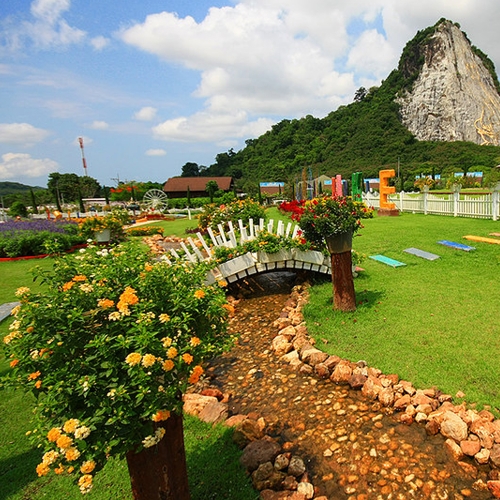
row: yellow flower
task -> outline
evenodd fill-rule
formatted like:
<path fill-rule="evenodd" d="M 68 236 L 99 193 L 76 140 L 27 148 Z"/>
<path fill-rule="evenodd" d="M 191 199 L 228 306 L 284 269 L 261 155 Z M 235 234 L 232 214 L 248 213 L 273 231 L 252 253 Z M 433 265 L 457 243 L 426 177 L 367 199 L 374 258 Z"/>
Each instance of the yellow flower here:
<path fill-rule="evenodd" d="M 21 309 L 21 306 L 19 305 L 15 306 L 11 311 L 11 315 L 16 316 L 17 316 Z"/>
<path fill-rule="evenodd" d="M 28 287 L 19 287 L 16 291 L 15 293 L 16 297 L 22 297 L 22 296 L 27 294 L 30 292 L 30 288 Z"/>
<path fill-rule="evenodd" d="M 172 343 L 172 339 L 168 337 L 165 337 L 161 339 L 162 343 L 163 343 L 163 347 L 166 348 L 170 347 Z"/>
<path fill-rule="evenodd" d="M 116 321 L 121 319 L 121 313 L 117 311 L 116 311 L 109 313 L 108 319 L 112 321 Z"/>
<path fill-rule="evenodd" d="M 92 461 L 94 460 L 84 461 L 80 469 L 80 471 L 84 474 L 89 474 L 94 470 L 96 465 L 94 461 Z"/>
<path fill-rule="evenodd" d="M 196 346 L 200 345 L 201 341 L 198 337 L 192 337 L 190 340 L 190 344 L 192 347 L 196 347 Z"/>
<path fill-rule="evenodd" d="M 91 433 L 91 429 L 85 426 L 79 426 L 75 431 L 75 438 L 78 439 L 83 439 L 87 438 L 90 434 Z"/>
<path fill-rule="evenodd" d="M 119 311 L 125 314 L 124 310 L 127 310 L 129 305 L 136 305 L 139 301 L 134 289 L 128 286 L 127 285 L 124 292 L 120 296 L 119 302 L 117 303 L 117 307 Z"/>
<path fill-rule="evenodd" d="M 50 469 L 48 465 L 43 463 L 37 464 L 36 471 L 39 477 L 47 475 Z"/>
<path fill-rule="evenodd" d="M 191 364 L 193 360 L 193 356 L 191 354 L 187 353 L 186 353 L 182 355 L 182 358 L 185 363 L 189 365 L 190 364 Z"/>
<path fill-rule="evenodd" d="M 85 293 L 89 293 L 93 291 L 93 287 L 92 285 L 87 283 L 82 283 L 84 284 L 79 285 L 80 290 L 84 292 Z"/>
<path fill-rule="evenodd" d="M 205 296 L 206 295 L 204 290 L 198 289 L 200 290 L 196 290 L 194 293 L 195 298 L 199 299 L 203 299 Z"/>
<path fill-rule="evenodd" d="M 59 453 L 54 450 L 52 450 L 45 453 L 42 458 L 42 463 L 46 465 L 50 465 L 54 463 L 57 459 L 59 457 Z"/>
<path fill-rule="evenodd" d="M 86 474 L 79 478 L 78 484 L 81 492 L 81 493 L 85 494 L 89 492 L 92 488 L 92 482 L 93 480 L 92 475 Z"/>
<path fill-rule="evenodd" d="M 73 277 L 72 281 L 76 282 L 80 282 L 88 280 L 87 279 L 87 277 L 83 275 L 77 275 Z"/>
<path fill-rule="evenodd" d="M 61 436 L 61 432 L 60 428 L 53 428 L 48 432 L 47 437 L 47 439 L 51 442 L 56 442 L 59 437 Z"/>
<path fill-rule="evenodd" d="M 154 422 L 158 422 L 166 420 L 170 417 L 170 411 L 168 410 L 158 410 L 156 414 L 152 417 L 152 419 Z"/>
<path fill-rule="evenodd" d="M 66 460 L 70 461 L 74 461 L 78 459 L 80 456 L 80 452 L 77 448 L 73 447 L 70 447 L 70 448 L 66 450 L 65 455 Z"/>
<path fill-rule="evenodd" d="M 149 263 L 145 263 L 144 269 L 149 272 L 150 271 L 153 269 L 153 265 L 152 265 Z"/>
<path fill-rule="evenodd" d="M 64 435 L 62 435 L 57 439 L 56 444 L 60 449 L 65 450 L 66 450 L 72 446 L 73 442 L 72 438 L 69 438 L 71 437 Z"/>
<path fill-rule="evenodd" d="M 135 353 L 135 352 L 128 355 L 127 356 L 125 360 L 125 362 L 131 366 L 133 366 L 138 364 L 141 362 L 142 356 L 140 353 Z"/>
<path fill-rule="evenodd" d="M 34 327 L 33 326 L 29 326 L 26 330 L 26 332 L 30 334 L 33 333 L 34 329 Z"/>
<path fill-rule="evenodd" d="M 63 428 L 64 432 L 69 433 L 74 433 L 79 424 L 80 423 L 78 419 L 68 419 L 63 426 Z"/>
<path fill-rule="evenodd" d="M 167 351 L 167 357 L 171 359 L 175 358 L 177 356 L 178 352 L 178 350 L 174 347 L 170 347 Z"/>
<path fill-rule="evenodd" d="M 164 313 L 159 315 L 159 319 L 161 323 L 165 323 L 169 321 L 170 321 L 170 316 L 167 314 Z"/>
<path fill-rule="evenodd" d="M 72 281 L 65 283 L 62 288 L 63 291 L 67 291 L 71 289 L 74 285 L 75 283 Z"/>
<path fill-rule="evenodd" d="M 110 308 L 114 306 L 114 301 L 109 299 L 103 298 L 105 299 L 100 299 L 98 302 L 98 306 L 104 309 Z"/>
<path fill-rule="evenodd" d="M 174 362 L 171 360 L 167 360 L 163 362 L 162 367 L 164 371 L 171 371 L 175 366 Z"/>
<path fill-rule="evenodd" d="M 223 280 L 220 280 L 218 283 L 219 286 L 223 288 L 228 286 L 228 285 L 227 281 Z"/>
<path fill-rule="evenodd" d="M 144 367 L 148 367 L 152 366 L 155 362 L 156 361 L 156 357 L 154 355 L 150 354 L 145 354 L 143 358 L 142 359 L 142 364 Z"/>

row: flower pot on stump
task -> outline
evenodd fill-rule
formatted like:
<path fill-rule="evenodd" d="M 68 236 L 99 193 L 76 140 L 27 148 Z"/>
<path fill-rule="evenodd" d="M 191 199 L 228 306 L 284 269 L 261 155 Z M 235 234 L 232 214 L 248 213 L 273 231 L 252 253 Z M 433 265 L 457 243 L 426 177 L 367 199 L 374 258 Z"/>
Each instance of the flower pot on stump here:
<path fill-rule="evenodd" d="M 331 255 L 333 291 L 334 297 L 333 304 L 333 308 L 340 311 L 347 312 L 356 310 L 356 302 L 353 277 L 352 268 L 352 239 L 353 233 L 351 231 L 325 237 L 327 247 Z"/>

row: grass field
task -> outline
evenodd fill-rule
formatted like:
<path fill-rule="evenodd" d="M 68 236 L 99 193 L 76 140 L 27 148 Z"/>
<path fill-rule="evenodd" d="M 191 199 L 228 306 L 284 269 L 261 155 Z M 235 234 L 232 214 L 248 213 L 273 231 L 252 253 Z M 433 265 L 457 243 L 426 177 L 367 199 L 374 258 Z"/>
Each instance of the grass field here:
<path fill-rule="evenodd" d="M 421 388 L 436 387 L 454 396 L 459 390 L 465 392 L 465 401 L 491 406 L 499 413 L 498 374 L 500 370 L 500 245 L 467 242 L 462 236 L 469 234 L 484 236 L 500 230 L 499 221 L 406 214 L 402 214 L 398 217 L 381 217 L 365 221 L 365 227 L 355 239 L 352 247 L 366 256 L 381 254 L 405 263 L 404 267 L 394 268 L 367 258 L 360 265 L 365 269 L 355 280 L 358 308 L 354 313 L 341 313 L 332 311 L 332 284 L 327 282 L 312 288 L 310 303 L 306 306 L 305 315 L 310 332 L 317 339 L 319 348 L 354 361 L 363 360 L 387 373 L 396 373 Z M 439 255 L 439 260 L 430 261 L 402 252 L 408 247 L 415 247 Z M 469 244 L 476 247 L 475 251 L 467 252 L 453 249 L 437 244 L 440 239 Z"/>

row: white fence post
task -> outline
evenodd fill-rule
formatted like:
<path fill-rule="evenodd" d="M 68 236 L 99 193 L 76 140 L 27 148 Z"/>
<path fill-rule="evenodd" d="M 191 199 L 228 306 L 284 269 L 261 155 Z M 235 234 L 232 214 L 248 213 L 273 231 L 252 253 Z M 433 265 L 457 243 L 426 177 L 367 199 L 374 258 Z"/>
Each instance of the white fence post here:
<path fill-rule="evenodd" d="M 453 187 L 453 213 L 454 217 L 457 217 L 459 212 L 460 192 L 460 185 L 458 184 L 454 184 Z"/>
<path fill-rule="evenodd" d="M 499 219 L 500 215 L 500 183 L 497 183 L 493 191 L 492 196 L 492 218 L 495 222 Z"/>

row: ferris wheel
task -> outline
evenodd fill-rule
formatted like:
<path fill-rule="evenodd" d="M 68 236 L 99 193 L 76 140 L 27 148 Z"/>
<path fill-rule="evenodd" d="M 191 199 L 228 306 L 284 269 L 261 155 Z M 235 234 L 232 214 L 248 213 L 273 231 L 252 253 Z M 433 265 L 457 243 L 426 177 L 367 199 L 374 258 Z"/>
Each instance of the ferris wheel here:
<path fill-rule="evenodd" d="M 161 212 L 168 207 L 168 198 L 165 192 L 158 189 L 152 189 L 147 191 L 144 195 L 143 200 L 144 205 L 149 209 L 155 210 Z"/>

